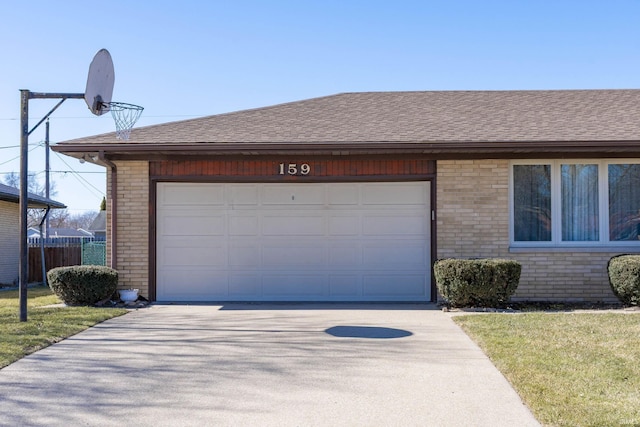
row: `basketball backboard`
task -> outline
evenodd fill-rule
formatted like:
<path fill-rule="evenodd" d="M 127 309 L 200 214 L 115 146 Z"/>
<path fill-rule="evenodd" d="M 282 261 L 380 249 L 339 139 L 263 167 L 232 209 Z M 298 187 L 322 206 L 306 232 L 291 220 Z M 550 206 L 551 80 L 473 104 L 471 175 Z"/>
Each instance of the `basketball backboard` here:
<path fill-rule="evenodd" d="M 115 77 L 113 62 L 110 53 L 105 49 L 101 49 L 95 55 L 90 65 L 89 69 L 84 97 L 88 107 L 94 115 L 101 115 L 109 110 L 108 104 L 111 102 Z"/>

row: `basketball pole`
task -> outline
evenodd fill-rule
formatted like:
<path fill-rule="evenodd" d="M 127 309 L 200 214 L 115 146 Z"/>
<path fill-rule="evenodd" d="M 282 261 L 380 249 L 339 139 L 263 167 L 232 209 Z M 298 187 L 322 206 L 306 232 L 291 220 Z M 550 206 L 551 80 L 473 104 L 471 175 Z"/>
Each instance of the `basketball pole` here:
<path fill-rule="evenodd" d="M 20 197 L 19 201 L 20 215 L 20 236 L 19 249 L 20 253 L 19 266 L 19 317 L 21 322 L 27 321 L 27 299 L 28 277 L 28 255 L 27 232 L 28 226 L 27 222 L 28 198 L 28 138 L 30 134 L 54 112 L 65 100 L 70 98 L 79 99 L 84 99 L 84 93 L 38 93 L 23 89 L 21 89 L 21 105 L 20 122 L 21 133 L 20 144 Z M 30 131 L 28 122 L 29 104 L 29 100 L 34 98 L 47 99 L 61 99 Z"/>

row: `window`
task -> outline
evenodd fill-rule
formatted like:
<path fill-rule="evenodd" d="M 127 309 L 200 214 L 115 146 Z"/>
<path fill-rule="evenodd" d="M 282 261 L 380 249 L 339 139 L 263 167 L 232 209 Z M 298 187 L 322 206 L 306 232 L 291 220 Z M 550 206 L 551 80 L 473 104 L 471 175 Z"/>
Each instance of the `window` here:
<path fill-rule="evenodd" d="M 640 161 L 634 163 L 628 160 L 618 161 L 611 160 L 603 161 L 597 160 L 577 161 L 556 160 L 552 161 L 513 162 L 511 171 L 512 241 L 516 246 L 558 246 L 613 245 L 640 241 Z"/>
<path fill-rule="evenodd" d="M 599 241 L 598 194 L 598 166 L 593 164 L 561 164 L 561 195 L 562 241 Z"/>
<path fill-rule="evenodd" d="M 609 239 L 612 241 L 638 241 L 640 235 L 639 231 L 640 225 L 640 164 L 608 164 L 608 176 L 609 186 L 608 193 L 609 215 Z"/>
<path fill-rule="evenodd" d="M 515 241 L 551 241 L 551 170 L 550 165 L 514 165 L 513 170 Z"/>

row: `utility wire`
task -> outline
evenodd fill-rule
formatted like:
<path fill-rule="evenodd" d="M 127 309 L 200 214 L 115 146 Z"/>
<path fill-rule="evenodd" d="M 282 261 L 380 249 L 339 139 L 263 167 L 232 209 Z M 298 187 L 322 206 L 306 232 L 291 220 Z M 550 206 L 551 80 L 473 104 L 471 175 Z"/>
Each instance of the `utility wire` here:
<path fill-rule="evenodd" d="M 0 163 L 0 166 L 7 164 L 16 160 L 20 159 L 21 155 L 18 155 L 18 156 L 11 159 L 7 161 Z M 30 150 L 27 152 L 30 152 L 34 150 L 39 147 L 39 145 L 34 147 Z"/>
<path fill-rule="evenodd" d="M 20 145 L 16 145 L 12 146 L 6 146 L 0 147 L 0 149 L 12 149 L 19 148 L 22 146 Z M 45 141 L 39 141 L 41 142 L 27 144 L 29 145 L 27 146 L 43 146 L 44 142 Z"/>
<path fill-rule="evenodd" d="M 57 152 L 54 152 L 59 159 L 72 171 L 72 175 L 76 177 L 77 179 L 84 187 L 95 195 L 97 195 L 88 187 L 90 187 L 97 191 L 99 196 L 105 196 L 104 192 L 93 185 L 83 177 L 75 171 L 73 169 Z"/>
<path fill-rule="evenodd" d="M 70 173 L 74 173 L 82 175 L 83 174 L 103 174 L 106 172 L 92 171 L 84 171 L 62 170 L 50 170 L 50 173 L 65 174 Z M 0 175 L 6 175 L 14 173 L 17 173 L 14 171 L 7 171 L 5 172 L 0 172 Z M 38 172 L 34 172 L 34 174 L 39 175 L 40 175 L 46 172 L 44 171 L 40 171 Z"/>
<path fill-rule="evenodd" d="M 99 172 L 101 171 L 85 171 L 79 172 L 81 171 L 65 170 L 50 170 L 50 173 L 57 173 L 64 174 L 68 173 L 85 174 L 105 174 L 105 171 Z"/>
<path fill-rule="evenodd" d="M 212 115 L 210 112 L 205 114 L 193 114 L 171 115 L 146 115 L 143 117 L 150 118 L 177 118 L 200 117 L 204 117 Z M 91 120 L 96 118 L 95 117 L 89 116 L 56 116 L 55 119 L 87 119 Z M 18 121 L 20 118 L 0 118 L 0 121 Z M 30 117 L 30 119 L 38 119 L 36 118 Z"/>

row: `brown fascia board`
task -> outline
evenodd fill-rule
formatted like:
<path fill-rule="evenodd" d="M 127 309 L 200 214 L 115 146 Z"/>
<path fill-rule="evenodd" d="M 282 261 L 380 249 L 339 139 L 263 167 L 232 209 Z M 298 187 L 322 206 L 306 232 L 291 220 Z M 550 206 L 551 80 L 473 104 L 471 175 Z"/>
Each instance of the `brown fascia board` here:
<path fill-rule="evenodd" d="M 138 143 L 120 144 L 116 143 L 102 144 L 58 144 L 50 147 L 55 151 L 79 158 L 86 154 L 102 152 L 109 157 L 123 159 L 178 155 L 251 154 L 255 155 L 280 153 L 355 154 L 377 154 L 398 153 L 432 155 L 450 158 L 471 156 L 478 157 L 494 156 L 505 157 L 522 155 L 543 154 L 556 156 L 573 155 L 640 155 L 640 140 L 625 140 L 621 141 L 492 141 L 400 142 L 329 142 L 307 143 L 284 142 L 274 143 L 253 143 L 249 142 L 156 144 Z"/>

